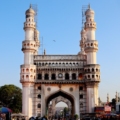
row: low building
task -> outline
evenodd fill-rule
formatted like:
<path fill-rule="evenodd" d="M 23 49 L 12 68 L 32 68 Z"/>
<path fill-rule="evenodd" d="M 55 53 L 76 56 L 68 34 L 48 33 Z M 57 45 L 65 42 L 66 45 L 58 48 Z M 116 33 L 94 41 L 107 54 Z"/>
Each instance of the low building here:
<path fill-rule="evenodd" d="M 116 112 L 119 113 L 120 113 L 120 102 L 116 103 Z"/>

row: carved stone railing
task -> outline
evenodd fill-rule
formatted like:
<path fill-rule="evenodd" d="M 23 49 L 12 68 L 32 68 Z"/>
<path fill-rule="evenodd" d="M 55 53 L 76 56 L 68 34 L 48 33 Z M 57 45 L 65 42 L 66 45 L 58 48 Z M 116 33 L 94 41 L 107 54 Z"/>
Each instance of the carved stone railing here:
<path fill-rule="evenodd" d="M 34 60 L 86 60 L 86 55 L 35 55 L 34 58 Z"/>

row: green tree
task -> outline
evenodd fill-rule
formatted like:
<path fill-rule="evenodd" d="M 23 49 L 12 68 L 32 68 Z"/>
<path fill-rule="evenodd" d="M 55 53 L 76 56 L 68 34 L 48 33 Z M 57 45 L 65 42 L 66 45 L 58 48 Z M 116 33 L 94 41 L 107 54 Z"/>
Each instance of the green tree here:
<path fill-rule="evenodd" d="M 66 115 L 69 111 L 70 110 L 66 107 L 63 109 L 64 117 L 66 117 Z"/>
<path fill-rule="evenodd" d="M 75 113 L 74 118 L 76 120 L 78 120 L 78 115 L 76 114 Z"/>
<path fill-rule="evenodd" d="M 117 99 L 113 98 L 111 103 L 112 105 L 112 109 L 115 110 L 116 110 L 116 100 Z"/>
<path fill-rule="evenodd" d="M 3 106 L 10 108 L 10 109 L 13 110 L 11 111 L 16 113 L 21 112 L 22 108 L 22 92 L 20 88 L 14 85 L 3 85 L 5 86 L 1 86 L 0 89 L 0 100 Z"/>

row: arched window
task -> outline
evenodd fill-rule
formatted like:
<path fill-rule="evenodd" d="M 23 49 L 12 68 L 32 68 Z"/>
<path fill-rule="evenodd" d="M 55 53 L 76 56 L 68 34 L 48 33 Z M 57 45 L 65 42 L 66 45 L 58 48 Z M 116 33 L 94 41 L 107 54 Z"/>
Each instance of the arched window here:
<path fill-rule="evenodd" d="M 94 72 L 94 68 L 92 68 L 92 72 Z"/>
<path fill-rule="evenodd" d="M 69 74 L 67 72 L 65 75 L 65 79 L 68 80 L 69 80 Z"/>
<path fill-rule="evenodd" d="M 42 79 L 42 74 L 38 74 L 37 78 L 38 80 Z"/>
<path fill-rule="evenodd" d="M 76 74 L 74 72 L 72 75 L 72 80 L 76 80 Z"/>
<path fill-rule="evenodd" d="M 39 85 L 38 90 L 41 90 L 41 87 Z"/>
<path fill-rule="evenodd" d="M 26 79 L 27 78 L 30 76 L 26 75 Z"/>
<path fill-rule="evenodd" d="M 83 90 L 83 87 L 81 86 L 80 85 L 79 90 Z"/>
<path fill-rule="evenodd" d="M 40 99 L 41 97 L 40 93 L 37 97 Z"/>
<path fill-rule="evenodd" d="M 83 74 L 81 73 L 79 73 L 78 79 L 81 80 L 83 79 Z"/>
<path fill-rule="evenodd" d="M 83 108 L 83 103 L 80 103 L 80 108 Z"/>
<path fill-rule="evenodd" d="M 80 98 L 81 99 L 83 99 L 83 95 L 81 93 Z"/>
<path fill-rule="evenodd" d="M 94 78 L 94 75 L 92 75 L 92 78 Z"/>
<path fill-rule="evenodd" d="M 49 75 L 46 73 L 44 77 L 45 80 L 48 80 L 49 79 Z"/>
<path fill-rule="evenodd" d="M 90 75 L 88 75 L 88 78 L 90 78 Z"/>
<path fill-rule="evenodd" d="M 41 104 L 39 103 L 37 106 L 37 108 L 41 108 Z"/>
<path fill-rule="evenodd" d="M 54 74 L 52 74 L 51 79 L 54 80 L 56 79 L 56 75 Z"/>

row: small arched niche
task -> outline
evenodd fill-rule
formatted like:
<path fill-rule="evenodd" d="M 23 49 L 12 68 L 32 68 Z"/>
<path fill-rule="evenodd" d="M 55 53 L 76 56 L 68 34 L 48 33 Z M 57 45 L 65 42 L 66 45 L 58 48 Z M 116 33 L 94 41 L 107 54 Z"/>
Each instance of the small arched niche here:
<path fill-rule="evenodd" d="M 78 80 L 82 80 L 83 78 L 83 74 L 81 73 L 79 73 L 78 78 Z"/>

